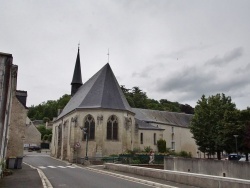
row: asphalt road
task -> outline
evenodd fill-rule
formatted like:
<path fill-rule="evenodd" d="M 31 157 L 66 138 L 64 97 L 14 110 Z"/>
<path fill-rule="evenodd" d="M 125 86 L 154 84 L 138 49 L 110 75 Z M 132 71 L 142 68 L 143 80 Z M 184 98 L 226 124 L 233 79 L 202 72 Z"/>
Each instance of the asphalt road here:
<path fill-rule="evenodd" d="M 33 152 L 29 152 L 23 159 L 24 162 L 42 170 L 54 188 L 80 188 L 84 187 L 89 188 L 129 188 L 127 187 L 135 188 L 133 187 L 140 188 L 147 188 L 153 186 L 146 185 L 142 183 L 127 180 L 122 178 L 114 177 L 114 176 L 96 172 L 83 167 L 83 168 L 68 164 L 62 161 L 57 160 L 50 157 L 45 154 L 41 154 Z"/>

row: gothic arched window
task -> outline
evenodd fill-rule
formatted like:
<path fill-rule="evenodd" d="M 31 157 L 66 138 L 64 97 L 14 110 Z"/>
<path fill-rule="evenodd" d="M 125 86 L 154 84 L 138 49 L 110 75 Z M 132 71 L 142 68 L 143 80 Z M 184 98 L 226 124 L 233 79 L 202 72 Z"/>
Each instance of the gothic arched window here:
<path fill-rule="evenodd" d="M 107 124 L 107 140 L 118 140 L 118 120 L 116 116 L 114 115 L 113 115 L 109 117 Z"/>
<path fill-rule="evenodd" d="M 89 115 L 88 114 L 85 118 L 84 123 L 84 128 L 86 128 L 86 134 L 85 134 L 84 135 L 84 139 L 86 139 L 86 135 L 87 134 L 88 135 L 88 139 L 91 140 L 95 139 L 95 122 L 93 116 Z"/>

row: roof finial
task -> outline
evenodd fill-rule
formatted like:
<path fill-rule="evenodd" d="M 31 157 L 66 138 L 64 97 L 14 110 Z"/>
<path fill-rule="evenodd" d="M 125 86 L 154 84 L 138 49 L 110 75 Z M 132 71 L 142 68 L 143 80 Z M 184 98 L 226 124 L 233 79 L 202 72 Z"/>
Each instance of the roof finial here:
<path fill-rule="evenodd" d="M 108 57 L 108 64 L 109 62 L 109 54 L 110 56 L 109 51 L 109 47 L 108 49 L 108 55 L 107 53 Z"/>
<path fill-rule="evenodd" d="M 78 47 L 78 51 L 80 48 L 80 42 L 79 40 Z"/>

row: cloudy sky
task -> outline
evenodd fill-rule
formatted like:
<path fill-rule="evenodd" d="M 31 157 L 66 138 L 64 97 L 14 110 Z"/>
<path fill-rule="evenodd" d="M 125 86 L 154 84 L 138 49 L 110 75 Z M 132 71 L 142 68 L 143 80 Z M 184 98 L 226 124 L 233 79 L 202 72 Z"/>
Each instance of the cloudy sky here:
<path fill-rule="evenodd" d="M 108 59 L 107 53 L 109 48 L 110 55 L 109 60 L 112 69 L 118 80 L 119 84 L 129 88 L 136 86 L 146 92 L 149 98 L 158 99 L 166 99 L 190 105 L 194 107 L 203 94 L 207 96 L 222 93 L 232 97 L 233 101 L 239 109 L 245 109 L 250 103 L 250 0 L 214 0 L 209 1 L 191 0 L 187 1 L 177 0 L 75 0 L 68 1 L 56 0 L 0 0 L 0 51 L 13 54 L 14 62 L 19 67 L 18 78 L 18 89 L 28 91 L 28 106 L 37 105 L 48 100 L 56 100 L 64 94 L 70 92 L 74 66 L 77 53 L 78 44 L 80 41 L 80 51 L 83 82 L 85 82 L 103 66 L 107 63 Z"/>

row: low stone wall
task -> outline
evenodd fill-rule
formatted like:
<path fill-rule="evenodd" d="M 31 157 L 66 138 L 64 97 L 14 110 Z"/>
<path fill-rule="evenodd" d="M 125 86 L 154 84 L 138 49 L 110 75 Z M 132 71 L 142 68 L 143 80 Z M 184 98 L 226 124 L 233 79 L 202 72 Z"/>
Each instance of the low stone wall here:
<path fill-rule="evenodd" d="M 106 163 L 105 168 L 117 171 L 125 172 L 144 176 L 156 178 L 183 184 L 188 185 L 204 188 L 226 188 L 230 187 L 239 188 L 249 188 L 250 186 L 250 181 L 248 180 L 236 179 L 234 178 L 222 177 L 207 175 L 191 173 L 166 170 L 153 169 L 141 167 L 137 167 L 128 165 L 123 165 L 110 163 Z"/>
<path fill-rule="evenodd" d="M 190 158 L 181 158 L 169 157 L 165 157 L 164 162 L 164 169 L 167 170 L 186 172 L 187 172 L 210 175 L 235 178 L 244 179 L 250 180 L 250 162 L 231 161 L 219 160 L 206 159 Z"/>

